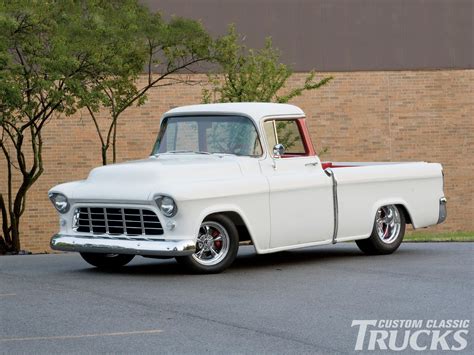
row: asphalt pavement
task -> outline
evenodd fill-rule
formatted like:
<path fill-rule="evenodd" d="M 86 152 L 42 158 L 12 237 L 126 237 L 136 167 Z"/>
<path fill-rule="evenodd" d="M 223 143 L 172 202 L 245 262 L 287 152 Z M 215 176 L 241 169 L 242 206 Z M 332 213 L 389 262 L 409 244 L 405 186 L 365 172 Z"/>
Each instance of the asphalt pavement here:
<path fill-rule="evenodd" d="M 394 255 L 364 257 L 353 242 L 267 255 L 256 255 L 252 246 L 241 247 L 235 265 L 220 275 L 188 275 L 173 259 L 160 260 L 137 257 L 127 266 L 114 272 L 101 271 L 87 265 L 78 254 L 7 256 L 0 257 L 0 353 L 219 353 L 318 353 L 325 354 L 354 352 L 358 330 L 351 326 L 353 320 L 414 319 L 426 320 L 467 319 L 473 322 L 474 258 L 474 243 L 404 243 Z M 474 353 L 473 328 L 471 324 L 465 352 Z"/>

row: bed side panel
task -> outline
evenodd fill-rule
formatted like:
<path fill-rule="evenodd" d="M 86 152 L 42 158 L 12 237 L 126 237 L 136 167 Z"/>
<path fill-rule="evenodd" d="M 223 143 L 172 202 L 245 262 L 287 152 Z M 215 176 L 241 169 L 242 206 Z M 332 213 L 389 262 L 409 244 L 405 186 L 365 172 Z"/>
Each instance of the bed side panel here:
<path fill-rule="evenodd" d="M 333 169 L 338 185 L 339 217 L 338 240 L 366 237 L 371 234 L 376 211 L 380 206 L 391 204 L 400 204 L 405 206 L 411 217 L 414 227 L 418 228 L 436 224 L 439 216 L 439 199 L 443 197 L 442 174 L 442 168 L 440 164 L 426 163 L 408 163 L 404 164 L 376 165 Z"/>

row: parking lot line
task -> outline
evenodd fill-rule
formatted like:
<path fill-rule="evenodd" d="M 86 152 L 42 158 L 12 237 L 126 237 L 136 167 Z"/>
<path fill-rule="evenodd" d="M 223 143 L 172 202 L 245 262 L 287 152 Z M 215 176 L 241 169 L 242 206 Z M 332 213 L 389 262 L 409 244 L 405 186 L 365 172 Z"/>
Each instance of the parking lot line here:
<path fill-rule="evenodd" d="M 42 340 L 60 340 L 75 339 L 95 337 L 121 336 L 137 335 L 154 334 L 160 333 L 164 330 L 156 329 L 151 330 L 135 331 L 125 332 L 103 333 L 89 334 L 75 335 L 51 336 L 29 337 L 2 338 L 0 338 L 0 343 L 5 342 L 23 341 Z"/>
<path fill-rule="evenodd" d="M 17 295 L 14 293 L 6 293 L 4 294 L 0 294 L 0 297 L 4 297 L 15 296 Z"/>

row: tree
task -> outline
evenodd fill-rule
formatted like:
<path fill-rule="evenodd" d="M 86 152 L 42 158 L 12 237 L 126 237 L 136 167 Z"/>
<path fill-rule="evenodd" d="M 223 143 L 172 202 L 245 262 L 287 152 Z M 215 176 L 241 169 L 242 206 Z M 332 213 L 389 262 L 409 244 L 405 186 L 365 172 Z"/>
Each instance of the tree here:
<path fill-rule="evenodd" d="M 112 162 L 116 163 L 117 151 L 117 127 L 120 117 L 126 109 L 134 105 L 142 105 L 147 99 L 147 92 L 153 88 L 172 85 L 179 82 L 190 82 L 171 75 L 186 72 L 192 72 L 194 66 L 211 58 L 212 40 L 199 22 L 181 18 L 173 18 L 170 22 L 165 21 L 159 13 L 152 14 L 142 8 L 135 8 L 134 11 L 129 11 L 130 15 L 125 25 L 120 13 L 108 24 L 109 30 L 116 34 L 123 30 L 126 26 L 130 27 L 121 35 L 113 37 L 115 41 L 108 41 L 106 45 L 117 54 L 117 59 L 111 63 L 105 71 L 107 75 L 97 77 L 83 97 L 82 104 L 90 114 L 101 144 L 102 164 L 106 165 L 109 161 L 108 150 L 112 147 Z M 102 108 L 108 112 L 109 122 L 104 133 L 99 126 L 97 113 Z M 139 87 L 138 82 L 139 75 L 143 73 L 146 67 L 147 79 L 145 84 Z"/>
<path fill-rule="evenodd" d="M 219 65 L 220 73 L 209 75 L 211 89 L 203 89 L 203 102 L 272 102 L 285 103 L 307 91 L 317 89 L 329 82 L 333 77 L 327 77 L 315 82 L 315 71 L 311 72 L 307 77 L 303 86 L 292 89 L 283 94 L 286 82 L 293 73 L 288 66 L 280 62 L 280 52 L 273 47 L 271 38 L 267 38 L 263 49 L 258 50 L 248 49 L 240 43 L 234 26 L 231 26 L 227 35 L 219 39 L 216 46 L 216 59 Z"/>
<path fill-rule="evenodd" d="M 97 0 L 60 0 L 38 1 L 17 0 L 0 2 L 0 105 L 1 109 L 0 124 L 0 149 L 5 159 L 6 171 L 6 186 L 1 186 L 0 195 L 0 204 L 2 224 L 0 239 L 0 253 L 10 252 L 15 253 L 20 250 L 20 219 L 24 212 L 28 191 L 43 173 L 43 160 L 42 153 L 43 143 L 42 132 L 47 123 L 57 115 L 70 115 L 75 112 L 86 87 L 93 84 L 95 78 L 103 75 L 109 64 L 115 57 L 102 43 L 107 32 L 102 30 L 107 22 L 109 2 Z"/>
<path fill-rule="evenodd" d="M 318 89 L 332 80 L 331 76 L 323 78 L 319 81 L 315 80 L 316 73 L 312 71 L 306 78 L 303 86 L 284 91 L 285 85 L 293 73 L 290 67 L 280 62 L 280 52 L 273 47 L 271 38 L 266 39 L 264 48 L 259 50 L 248 49 L 239 42 L 234 26 L 231 26 L 227 35 L 219 39 L 216 43 L 216 60 L 219 64 L 220 74 L 209 74 L 210 89 L 203 89 L 203 103 L 218 102 L 272 102 L 285 103 L 307 91 Z M 287 129 L 288 122 L 280 121 L 277 125 L 278 130 L 284 132 L 284 136 L 280 138 L 280 142 L 284 144 L 286 148 L 292 147 L 297 139 L 294 131 Z M 325 154 L 329 149 L 324 147 L 319 154 Z M 236 136 L 242 135 L 242 132 L 235 132 Z"/>

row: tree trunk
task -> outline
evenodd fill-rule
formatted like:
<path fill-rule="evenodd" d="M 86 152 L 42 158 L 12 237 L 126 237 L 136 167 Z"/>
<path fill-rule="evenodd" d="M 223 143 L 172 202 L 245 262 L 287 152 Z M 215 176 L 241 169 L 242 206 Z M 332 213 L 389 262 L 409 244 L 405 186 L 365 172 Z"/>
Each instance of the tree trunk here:
<path fill-rule="evenodd" d="M 117 163 L 116 162 L 116 152 L 117 128 L 117 124 L 118 116 L 115 116 L 113 122 L 114 122 L 113 133 L 112 145 L 113 155 L 113 164 Z"/>
<path fill-rule="evenodd" d="M 21 250 L 20 233 L 20 221 L 21 213 L 17 216 L 14 211 L 10 211 L 9 226 L 6 216 L 7 214 L 2 205 L 2 215 L 3 223 L 2 229 L 3 233 L 3 237 L 0 237 L 0 254 L 11 253 L 17 254 Z"/>
<path fill-rule="evenodd" d="M 2 230 L 3 236 L 0 236 L 0 254 L 5 254 L 8 249 L 8 245 L 10 244 L 10 234 L 8 222 L 8 213 L 6 205 L 2 194 L 0 194 L 0 204 L 2 219 Z"/>
<path fill-rule="evenodd" d="M 21 250 L 20 237 L 20 228 L 19 223 L 20 219 L 16 217 L 14 223 L 12 223 L 12 227 L 11 234 L 12 243 L 11 247 L 9 251 L 12 252 L 16 254 Z"/>
<path fill-rule="evenodd" d="M 30 169 L 27 168 L 27 164 L 23 150 L 23 131 L 17 130 L 15 138 L 11 135 L 16 152 L 16 158 L 18 166 L 18 170 L 21 172 L 22 180 L 21 184 L 14 194 L 12 187 L 13 176 L 11 173 L 12 162 L 8 151 L 3 143 L 1 146 L 8 165 L 8 200 L 6 203 L 1 193 L 0 196 L 0 205 L 2 216 L 2 225 L 3 239 L 0 243 L 0 252 L 18 253 L 21 249 L 20 234 L 20 221 L 25 209 L 25 205 L 27 193 L 30 188 L 37 180 L 43 172 L 42 151 L 42 140 L 40 132 L 36 130 L 36 126 L 31 125 L 29 128 L 33 155 L 33 163 Z"/>
<path fill-rule="evenodd" d="M 6 245 L 4 240 L 3 237 L 0 236 L 0 255 L 2 255 L 6 254 L 7 250 L 7 245 Z"/>
<path fill-rule="evenodd" d="M 102 165 L 107 165 L 107 153 L 108 147 L 103 145 L 101 149 L 102 161 Z"/>

